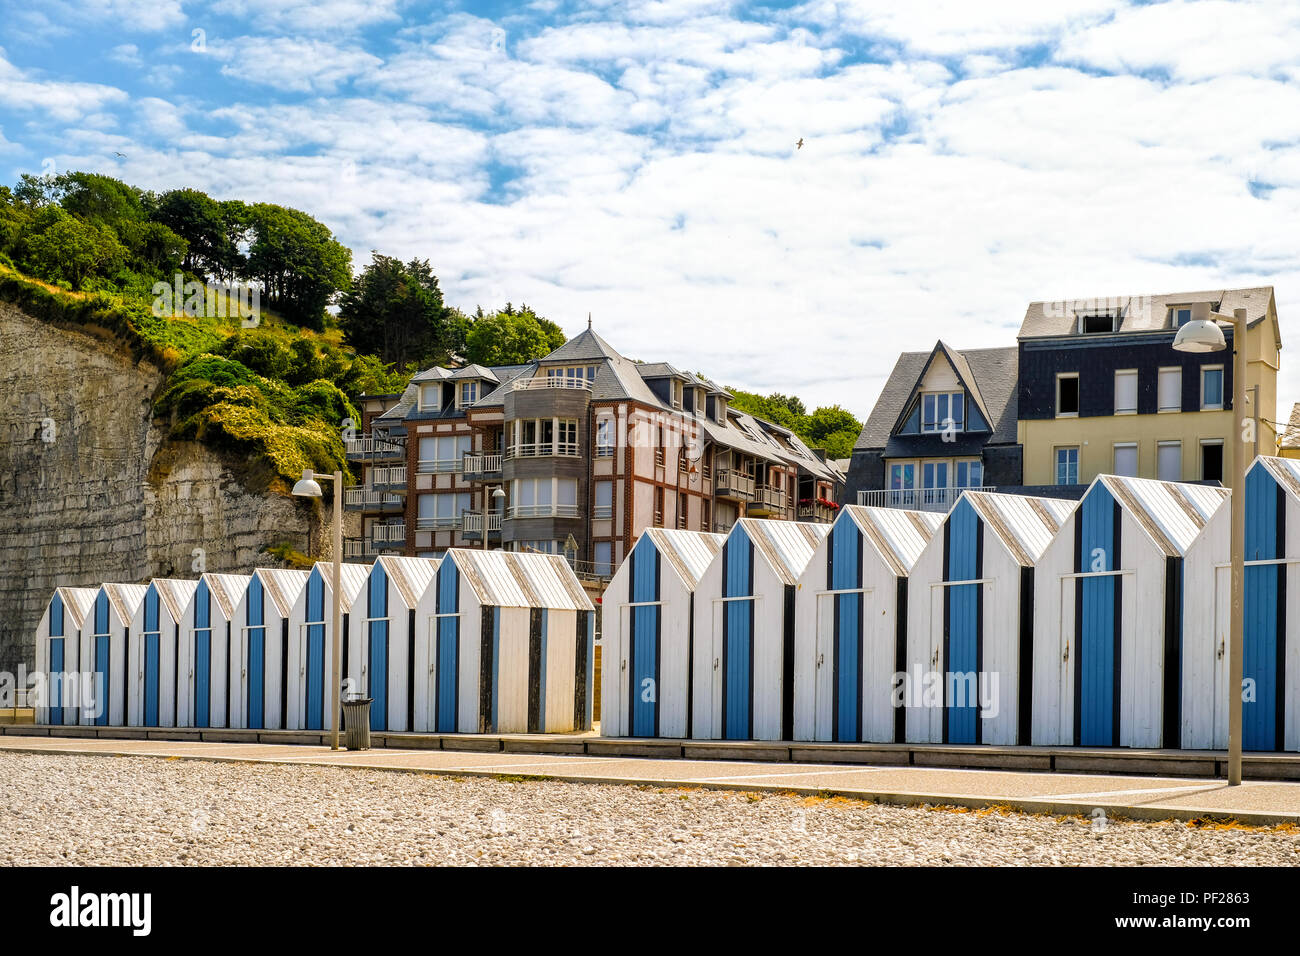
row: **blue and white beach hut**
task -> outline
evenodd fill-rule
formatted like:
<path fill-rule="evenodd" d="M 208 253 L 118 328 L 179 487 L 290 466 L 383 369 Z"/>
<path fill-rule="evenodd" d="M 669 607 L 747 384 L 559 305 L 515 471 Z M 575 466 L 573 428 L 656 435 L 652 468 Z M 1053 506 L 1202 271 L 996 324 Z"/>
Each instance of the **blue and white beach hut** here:
<path fill-rule="evenodd" d="M 414 646 L 419 628 L 416 617 L 420 601 L 431 588 L 438 561 L 433 559 L 384 555 L 378 557 L 369 572 L 366 584 L 358 593 L 350 609 L 351 633 L 357 635 L 355 640 L 350 639 L 347 675 L 353 679 L 355 690 L 371 698 L 371 728 L 380 731 L 410 731 L 414 725 Z"/>
<path fill-rule="evenodd" d="M 945 517 L 940 513 L 850 505 L 842 508 L 829 534 L 818 546 L 799 581 L 796 598 L 795 649 L 795 740 L 902 742 L 902 708 L 893 706 L 894 675 L 906 669 L 908 574 Z"/>
<path fill-rule="evenodd" d="M 205 573 L 200 578 L 182 616 L 177 697 L 178 726 L 206 728 L 229 726 L 231 680 L 229 667 L 235 637 L 233 623 L 235 609 L 250 581 L 250 576 L 239 574 Z"/>
<path fill-rule="evenodd" d="M 127 725 L 139 727 L 176 727 L 176 704 L 179 675 L 178 663 L 184 613 L 192 598 L 198 582 L 193 580 L 155 578 L 148 584 L 143 598 L 133 615 L 128 653 L 128 667 L 131 677 L 128 687 Z"/>
<path fill-rule="evenodd" d="M 694 737 L 704 739 L 791 739 L 794 725 L 795 596 L 798 583 L 816 549 L 832 528 L 826 524 L 743 518 L 732 527 L 721 548 L 700 579 L 695 594 L 695 674 L 710 677 L 694 681 Z"/>
<path fill-rule="evenodd" d="M 55 589 L 37 626 L 35 637 L 35 666 L 45 685 L 35 707 L 35 722 L 39 724 L 75 724 L 79 722 L 81 690 L 75 677 L 80 672 L 80 653 L 82 628 L 95 603 L 98 589 L 62 586 Z"/>
<path fill-rule="evenodd" d="M 287 685 L 286 728 L 294 730 L 326 730 L 331 724 L 328 703 L 330 697 L 328 690 L 332 672 L 333 564 L 325 560 L 314 565 L 290 612 Z M 342 563 L 341 568 L 341 605 L 342 609 L 341 662 L 348 660 L 348 644 L 353 635 L 361 632 L 350 621 L 350 612 L 358 594 L 364 589 L 370 569 L 369 565 Z"/>
<path fill-rule="evenodd" d="M 102 726 L 124 726 L 130 673 L 127 664 L 127 653 L 132 619 L 147 590 L 143 585 L 109 583 L 101 585 L 91 609 L 83 623 L 80 650 L 81 672 L 92 676 L 94 699 L 90 707 L 82 707 L 80 723 Z"/>
<path fill-rule="evenodd" d="M 307 571 L 289 569 L 257 569 L 253 573 L 237 605 L 232 619 L 230 713 L 230 727 L 253 729 L 282 729 L 284 725 L 284 700 L 287 683 L 286 661 L 290 639 L 289 618 L 293 605 L 305 587 L 308 577 Z"/>
<path fill-rule="evenodd" d="M 723 534 L 650 528 L 643 531 L 607 586 L 603 596 L 601 734 L 609 737 L 630 736 L 685 738 L 693 735 L 692 686 L 697 677 L 694 667 L 695 620 L 694 609 L 696 586 L 726 540 Z M 706 672 L 697 679 L 713 679 Z"/>

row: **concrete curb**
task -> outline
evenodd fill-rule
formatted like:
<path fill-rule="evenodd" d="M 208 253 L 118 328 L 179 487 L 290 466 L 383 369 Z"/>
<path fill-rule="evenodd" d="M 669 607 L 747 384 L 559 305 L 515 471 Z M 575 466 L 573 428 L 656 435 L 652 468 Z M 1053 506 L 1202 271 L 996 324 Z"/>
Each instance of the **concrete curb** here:
<path fill-rule="evenodd" d="M 372 748 L 551 754 L 581 754 L 590 756 L 706 760 L 740 760 L 779 763 L 867 764 L 957 769 L 1116 774 L 1151 776 L 1212 778 L 1226 776 L 1226 753 L 1210 751 L 1148 750 L 1022 746 L 800 742 L 796 741 L 738 741 L 600 737 L 589 734 L 431 734 L 372 732 Z M 329 732 L 305 731 L 178 728 L 131 728 L 24 724 L 0 726 L 0 735 L 58 737 L 82 739 L 145 739 L 162 741 L 285 744 L 328 746 Z M 1300 781 L 1300 753 L 1247 754 L 1243 759 L 1243 778 L 1253 780 Z"/>

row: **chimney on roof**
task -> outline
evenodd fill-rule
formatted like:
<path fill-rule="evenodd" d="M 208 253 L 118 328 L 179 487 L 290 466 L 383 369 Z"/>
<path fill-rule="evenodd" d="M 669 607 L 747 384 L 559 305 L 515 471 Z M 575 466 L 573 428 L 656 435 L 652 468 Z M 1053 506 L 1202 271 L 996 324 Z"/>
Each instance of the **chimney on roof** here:
<path fill-rule="evenodd" d="M 588 317 L 588 327 L 587 325 L 588 330 L 592 330 L 592 319 L 590 311 Z"/>

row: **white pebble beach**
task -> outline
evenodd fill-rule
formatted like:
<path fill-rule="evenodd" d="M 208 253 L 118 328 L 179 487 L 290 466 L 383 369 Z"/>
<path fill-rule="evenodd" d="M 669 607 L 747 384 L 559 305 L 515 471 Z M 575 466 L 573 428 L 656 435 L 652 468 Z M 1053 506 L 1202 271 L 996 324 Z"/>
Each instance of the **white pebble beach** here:
<path fill-rule="evenodd" d="M 1101 829 L 1088 820 L 1007 812 L 893 807 L 834 798 L 505 778 L 453 777 L 356 769 L 105 756 L 0 754 L 0 772 L 7 782 L 0 800 L 0 861 L 8 865 L 845 865 L 943 865 L 988 866 L 1052 865 L 1300 865 L 1300 828 L 1231 828 L 1172 822 L 1109 822 Z"/>

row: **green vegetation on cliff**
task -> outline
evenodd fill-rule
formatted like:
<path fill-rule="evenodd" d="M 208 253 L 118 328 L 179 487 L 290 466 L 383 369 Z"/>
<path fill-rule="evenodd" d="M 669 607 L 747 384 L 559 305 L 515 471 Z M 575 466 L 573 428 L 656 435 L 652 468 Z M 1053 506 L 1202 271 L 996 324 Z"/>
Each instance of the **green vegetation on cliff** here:
<path fill-rule="evenodd" d="M 0 186 L 0 298 L 45 321 L 109 335 L 139 359 L 156 364 L 166 377 L 155 402 L 155 414 L 176 438 L 204 441 L 267 463 L 277 478 L 290 483 L 306 468 L 324 471 L 345 468 L 342 427 L 361 423 L 350 396 L 400 392 L 416 370 L 469 352 L 479 360 L 525 361 L 542 356 L 564 340 L 557 326 L 524 308 L 467 316 L 446 304 L 428 261 L 403 262 L 378 254 L 353 278 L 350 251 L 335 239 L 328 228 L 304 212 L 271 204 L 216 200 L 192 188 L 155 194 L 103 175 L 75 172 L 56 176 L 23 176 L 14 188 Z M 246 321 L 252 291 L 228 298 L 219 287 L 233 282 L 258 292 L 257 319 Z M 338 320 L 326 310 L 336 300 L 341 308 Z"/>

